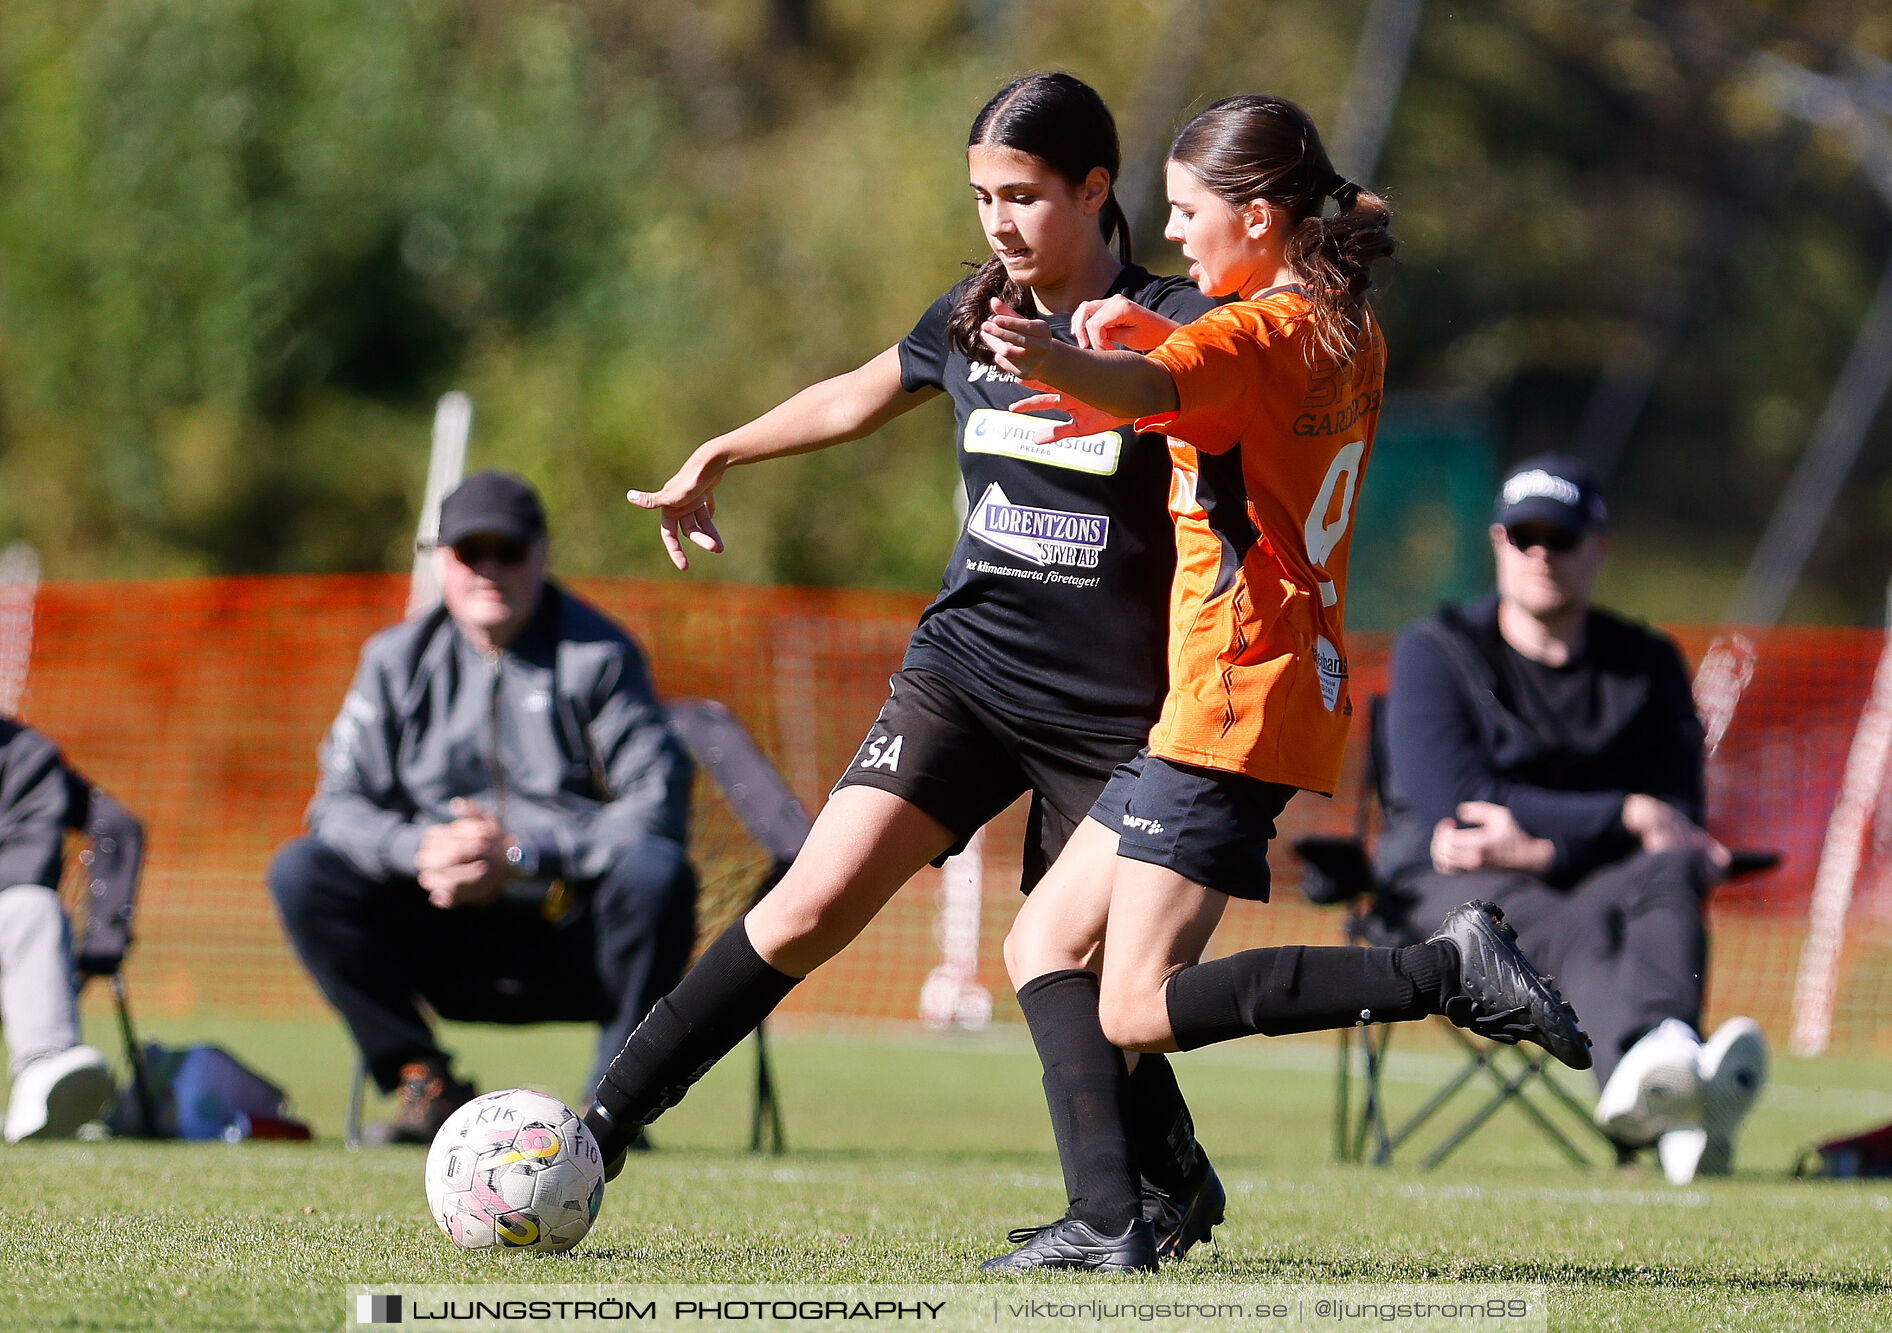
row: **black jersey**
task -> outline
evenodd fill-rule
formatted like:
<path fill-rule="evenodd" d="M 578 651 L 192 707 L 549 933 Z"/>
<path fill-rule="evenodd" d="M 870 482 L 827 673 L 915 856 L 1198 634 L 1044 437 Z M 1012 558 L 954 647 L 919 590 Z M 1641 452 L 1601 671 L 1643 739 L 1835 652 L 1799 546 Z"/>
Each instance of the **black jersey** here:
<path fill-rule="evenodd" d="M 902 665 L 946 676 L 969 693 L 1006 710 L 1093 731 L 1139 738 L 1147 734 L 1166 691 L 1167 602 L 1174 565 L 1174 536 L 1167 509 L 1170 463 L 1165 438 L 1119 429 L 1039 446 L 1028 438 L 1046 419 L 1010 413 L 1009 406 L 1032 392 L 993 365 L 972 361 L 948 339 L 948 322 L 959 288 L 938 299 L 899 346 L 902 384 L 910 392 L 929 386 L 945 390 L 954 402 L 959 463 L 968 503 L 968 517 L 936 598 L 923 613 Z M 1180 322 L 1190 322 L 1213 305 L 1189 281 L 1126 265 L 1108 290 Z M 1059 339 L 1070 342 L 1068 314 L 1046 317 Z"/>

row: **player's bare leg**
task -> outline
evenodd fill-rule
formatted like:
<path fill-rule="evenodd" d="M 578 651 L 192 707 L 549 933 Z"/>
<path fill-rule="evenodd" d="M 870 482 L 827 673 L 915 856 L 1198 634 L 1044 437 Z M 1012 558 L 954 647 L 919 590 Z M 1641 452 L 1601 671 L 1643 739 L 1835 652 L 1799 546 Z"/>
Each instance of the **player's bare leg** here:
<path fill-rule="evenodd" d="M 902 798 L 870 786 L 852 785 L 835 792 L 820 812 L 799 855 L 784 877 L 744 918 L 749 940 L 759 956 L 776 969 L 799 980 L 852 942 L 900 887 L 953 844 L 953 835 L 939 822 Z"/>
<path fill-rule="evenodd" d="M 1055 862 L 1024 901 L 1003 944 L 1007 972 L 1016 988 L 1048 972 L 1072 969 L 1099 970 L 1105 924 L 1109 913 L 1112 880 L 1117 862 L 1117 833 L 1092 818 L 1081 820 Z"/>
<path fill-rule="evenodd" d="M 817 818 L 797 859 L 781 882 L 742 920 L 731 925 L 709 946 L 675 989 L 658 1001 L 607 1068 L 585 1120 L 599 1138 L 612 1177 L 621 1168 L 623 1152 L 648 1123 L 679 1100 L 695 1081 L 764 1020 L 802 977 L 851 942 L 904 882 L 953 843 L 946 827 L 897 796 L 868 787 L 851 786 L 834 793 Z"/>
<path fill-rule="evenodd" d="M 1221 1184 L 1195 1140 L 1193 1121 L 1166 1059 L 1127 1057 L 1106 1042 L 1097 1015 L 1098 980 L 1118 842 L 1114 828 L 1088 818 L 1074 831 L 1055 865 L 1030 894 L 1005 942 L 1007 966 L 1045 1069 L 1046 1096 L 1067 1188 L 1067 1214 L 1046 1228 L 1024 1228 L 1011 1235 L 1020 1248 L 987 1263 L 988 1270 L 1068 1267 L 1145 1268 L 1161 1257 L 1180 1257 L 1221 1222 L 1225 1200 Z M 1109 1104 L 1109 1114 L 1095 1115 L 1098 1104 Z"/>

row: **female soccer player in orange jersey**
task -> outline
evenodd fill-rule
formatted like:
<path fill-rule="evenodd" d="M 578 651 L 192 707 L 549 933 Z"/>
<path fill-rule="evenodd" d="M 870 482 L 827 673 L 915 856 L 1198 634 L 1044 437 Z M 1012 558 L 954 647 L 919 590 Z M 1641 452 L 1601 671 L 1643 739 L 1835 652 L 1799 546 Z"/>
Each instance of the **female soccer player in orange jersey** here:
<path fill-rule="evenodd" d="M 1237 297 L 1182 327 L 1117 298 L 1079 307 L 1076 346 L 996 301 L 980 332 L 1001 368 L 1054 391 L 1018 407 L 1071 409 L 1073 400 L 1170 437 L 1177 560 L 1171 596 L 1168 693 L 1144 754 L 1121 767 L 1017 919 L 1006 958 L 1022 998 L 1063 987 L 1073 996 L 1045 1075 L 1067 1179 L 1085 1182 L 1059 1223 L 1013 1234 L 1021 1247 L 985 1267 L 1148 1267 L 1110 1079 L 1123 1068 L 1116 1049 L 1175 1052 L 1243 1035 L 1297 1032 L 1438 1014 L 1499 1040 L 1533 1039 L 1576 1068 L 1589 1066 L 1587 1042 L 1560 996 L 1525 960 L 1489 904 L 1462 906 L 1428 942 L 1403 949 L 1275 947 L 1199 962 L 1230 898 L 1267 899 L 1274 820 L 1297 789 L 1333 792 L 1351 710 L 1342 630 L 1351 517 L 1379 415 L 1386 351 L 1367 296 L 1371 264 L 1395 250 L 1385 203 L 1336 174 L 1306 112 L 1278 97 L 1246 95 L 1213 103 L 1180 130 L 1166 165 L 1170 226 L 1204 295 Z M 1086 1024 L 1078 996 L 1090 986 L 1100 901 L 1106 914 L 1097 1023 Z M 1089 872 L 1098 847 L 1116 843 L 1116 861 L 1101 883 Z M 1072 1090 L 1060 1115 L 1053 1082 Z"/>
<path fill-rule="evenodd" d="M 1024 792 L 1032 795 L 1023 887 L 1030 891 L 1119 765 L 1139 751 L 1166 688 L 1162 649 L 1172 547 L 1162 488 L 1169 464 L 1164 440 L 1116 425 L 1043 443 L 1030 438 L 1044 422 L 1013 410 L 1031 392 L 992 365 L 976 335 L 993 297 L 1029 303 L 1058 337 L 1081 302 L 1119 296 L 1187 321 L 1211 305 L 1188 280 L 1155 276 L 1129 262 L 1126 223 L 1112 190 L 1119 150 L 1110 114 L 1094 90 L 1066 73 L 1015 79 L 974 120 L 966 154 L 971 188 L 992 254 L 978 269 L 939 298 L 895 347 L 699 447 L 663 488 L 630 498 L 662 513 L 664 538 L 678 566 L 687 565 L 687 542 L 713 552 L 722 546 L 712 520 L 714 490 L 730 467 L 851 441 L 944 392 L 953 403 L 970 515 L 936 598 L 921 617 L 888 700 L 785 877 L 747 916 L 714 941 L 676 989 L 659 1002 L 607 1070 L 587 1118 L 610 1158 L 770 1012 L 796 982 L 846 945 L 918 869 L 956 849 Z M 1220 1219 L 1197 1201 L 1221 1194 L 1165 1061 L 1143 1061 L 1129 1087 L 1127 1124 L 1144 1174 L 1139 1203 L 1153 1245 L 1178 1256 Z M 1103 845 L 1094 872 L 1106 874 L 1115 845 Z"/>

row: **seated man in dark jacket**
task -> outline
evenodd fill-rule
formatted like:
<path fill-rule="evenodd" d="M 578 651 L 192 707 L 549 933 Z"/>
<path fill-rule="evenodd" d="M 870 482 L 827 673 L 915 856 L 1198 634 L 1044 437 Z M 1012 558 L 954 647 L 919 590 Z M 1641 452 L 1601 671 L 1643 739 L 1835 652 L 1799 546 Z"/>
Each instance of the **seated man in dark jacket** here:
<path fill-rule="evenodd" d="M 690 768 L 654 695 L 638 645 L 601 613 L 545 578 L 548 546 L 543 510 L 530 486 L 507 473 L 483 472 L 468 479 L 443 502 L 440 526 L 442 605 L 373 636 L 322 750 L 320 782 L 308 812 L 309 835 L 283 847 L 269 869 L 270 889 L 294 948 L 346 1023 L 382 1090 L 400 1089 L 402 1104 L 389 1137 L 423 1143 L 474 1090 L 455 1078 L 415 1001 L 423 998 L 440 1016 L 481 1022 L 597 1021 L 600 1065 L 617 1051 L 652 1003 L 678 981 L 694 942 L 695 879 L 685 856 Z"/>
<path fill-rule="evenodd" d="M 1594 1042 L 1598 1121 L 1624 1152 L 1654 1142 L 1671 1180 L 1729 1170 L 1735 1132 L 1766 1075 L 1766 1047 L 1752 1019 L 1729 1019 L 1704 1046 L 1698 1035 L 1707 949 L 1702 900 L 1730 863 L 1727 849 L 1704 831 L 1703 738 L 1683 663 L 1669 639 L 1591 605 L 1593 586 L 1606 555 L 1605 506 L 1586 467 L 1575 460 L 1546 455 L 1520 464 L 1504 482 L 1491 531 L 1497 574 L 1497 595 L 1409 626 L 1395 644 L 1386 719 L 1391 808 L 1379 856 L 1390 908 L 1423 933 L 1468 897 L 1499 903 L 1528 954 L 1556 979 Z"/>

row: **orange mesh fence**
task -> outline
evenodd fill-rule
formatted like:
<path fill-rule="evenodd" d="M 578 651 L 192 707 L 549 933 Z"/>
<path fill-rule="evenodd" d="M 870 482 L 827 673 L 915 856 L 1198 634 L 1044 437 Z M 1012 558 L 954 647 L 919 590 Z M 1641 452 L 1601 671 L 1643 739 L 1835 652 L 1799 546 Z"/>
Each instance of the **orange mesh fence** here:
<path fill-rule="evenodd" d="M 364 638 L 401 615 L 406 578 L 371 575 L 48 584 L 40 591 L 32 665 L 21 713 L 147 822 L 150 847 L 129 974 L 144 1006 L 155 1011 L 321 1012 L 321 1002 L 280 936 L 262 880 L 272 850 L 297 833 L 314 779 L 316 745 L 339 704 Z M 1748 1011 L 1784 1039 L 1812 879 L 1849 746 L 1885 636 L 1864 630 L 1791 630 L 1770 635 L 1710 769 L 1711 826 L 1728 843 L 1783 851 L 1783 868 L 1719 890 L 1714 901 L 1711 1016 Z M 645 645 L 664 693 L 719 698 L 741 717 L 813 811 L 874 717 L 924 599 L 916 595 L 582 579 L 573 588 L 627 624 Z M 936 929 L 938 875 L 926 870 L 901 893 L 859 942 L 790 997 L 792 1013 L 913 1019 L 922 981 L 941 958 Z M 1892 806 L 1877 821 L 1849 923 L 1834 1029 L 1835 1048 L 1865 1051 L 1892 1043 Z M 1292 856 L 1276 854 L 1274 903 L 1233 906 L 1214 948 L 1337 939 L 1338 917 L 1301 901 Z M 739 910 L 762 862 L 718 803 L 703 793 L 696 847 L 707 881 L 704 932 L 721 927 Z M 1015 1017 L 998 950 L 1014 906 L 1023 814 L 1011 810 L 989 830 L 979 978 L 996 995 L 998 1018 Z M 1348 832 L 1357 802 L 1359 728 L 1344 790 L 1332 800 L 1303 796 L 1282 817 L 1281 845 L 1307 831 Z M 1356 699 L 1385 687 L 1386 636 L 1351 636 Z M 1708 632 L 1679 632 L 1691 657 L 1708 647 Z"/>

